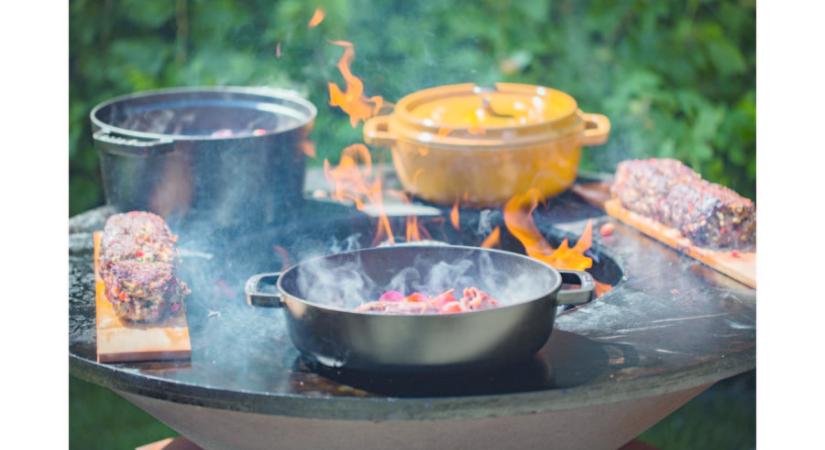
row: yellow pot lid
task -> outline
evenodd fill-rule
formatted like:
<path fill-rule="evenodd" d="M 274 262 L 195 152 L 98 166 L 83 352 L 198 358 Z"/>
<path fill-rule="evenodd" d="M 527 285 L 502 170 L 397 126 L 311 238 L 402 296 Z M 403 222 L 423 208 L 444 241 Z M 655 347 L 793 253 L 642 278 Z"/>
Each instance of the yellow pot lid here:
<path fill-rule="evenodd" d="M 578 107 L 574 98 L 562 91 L 542 86 L 512 83 L 497 83 L 491 86 L 482 86 L 472 83 L 465 83 L 425 89 L 409 95 L 399 101 L 393 114 L 391 128 L 401 136 L 405 135 L 410 139 L 457 144 L 466 143 L 495 145 L 506 139 L 511 143 L 551 139 L 580 131 L 582 124 L 577 114 Z"/>

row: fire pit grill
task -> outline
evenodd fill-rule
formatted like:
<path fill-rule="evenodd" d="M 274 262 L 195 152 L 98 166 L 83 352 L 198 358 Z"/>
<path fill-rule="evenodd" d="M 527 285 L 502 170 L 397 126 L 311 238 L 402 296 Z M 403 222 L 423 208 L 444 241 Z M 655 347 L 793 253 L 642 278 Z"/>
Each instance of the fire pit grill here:
<path fill-rule="evenodd" d="M 346 372 L 311 366 L 300 358 L 290 342 L 281 310 L 252 308 L 243 303 L 242 282 L 251 273 L 280 269 L 282 261 L 273 246 L 282 246 L 292 259 L 338 246 L 342 250 L 359 240 L 367 244 L 374 228 L 369 218 L 353 209 L 321 201 L 309 201 L 289 224 L 236 237 L 211 235 L 204 229 L 178 230 L 184 263 L 182 276 L 194 289 L 187 308 L 193 347 L 191 363 L 98 364 L 95 360 L 94 288 L 91 257 L 91 231 L 101 228 L 110 210 L 101 207 L 70 219 L 70 366 L 74 375 L 115 390 L 154 414 L 205 447 L 229 445 L 187 416 L 200 411 L 214 421 L 236 416 L 253 421 L 271 416 L 287 447 L 298 442 L 320 445 L 324 442 L 285 432 L 286 428 L 327 424 L 331 433 L 357 423 L 377 429 L 353 440 L 354 445 L 374 445 L 382 439 L 402 439 L 407 421 L 438 431 L 444 422 L 468 424 L 471 428 L 456 434 L 467 437 L 490 421 L 527 426 L 536 440 L 553 430 L 532 428 L 543 414 L 571 414 L 573 422 L 560 421 L 556 426 L 567 426 L 588 414 L 606 416 L 609 405 L 635 405 L 643 418 L 617 420 L 586 436 L 567 436 L 564 442 L 608 448 L 620 445 L 713 383 L 755 367 L 755 291 L 748 288 L 620 224 L 609 238 L 594 237 L 594 273 L 599 280 L 617 285 L 602 298 L 559 314 L 555 332 L 533 361 L 493 372 L 435 376 L 393 376 Z M 581 234 L 587 218 L 593 218 L 595 227 L 610 219 L 571 194 L 565 194 L 534 213 L 538 227 L 552 243 Z M 451 230 L 448 222 L 433 238 L 476 246 L 481 239 L 474 233 L 482 214 L 462 210 L 462 231 Z M 521 251 L 520 244 L 511 236 L 502 232 L 502 248 Z M 645 406 L 652 397 L 664 399 L 658 406 Z M 499 223 L 501 218 L 493 213 L 484 219 Z"/>

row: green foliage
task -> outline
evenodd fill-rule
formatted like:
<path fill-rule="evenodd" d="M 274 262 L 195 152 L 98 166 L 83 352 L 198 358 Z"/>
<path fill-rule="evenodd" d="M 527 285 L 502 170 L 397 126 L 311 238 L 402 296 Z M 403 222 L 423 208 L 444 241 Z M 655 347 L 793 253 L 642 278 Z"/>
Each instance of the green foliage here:
<path fill-rule="evenodd" d="M 291 87 L 307 95 L 320 109 L 313 133 L 320 159 L 334 158 L 343 146 L 360 141 L 360 129 L 352 129 L 342 112 L 328 108 L 327 81 L 342 83 L 335 66 L 342 51 L 327 40 L 342 39 L 354 42 L 357 54 L 352 70 L 363 78 L 368 95 L 381 95 L 392 102 L 413 91 L 434 85 L 470 81 L 485 83 L 503 80 L 549 85 L 573 94 L 584 111 L 605 113 L 612 119 L 613 131 L 608 145 L 586 150 L 584 165 L 588 169 L 611 170 L 620 159 L 643 156 L 669 156 L 681 159 L 712 179 L 753 198 L 755 191 L 755 5 L 753 0 L 726 1 L 694 0 L 686 2 L 630 1 L 452 0 L 420 2 L 397 0 L 332 0 L 304 1 L 154 0 L 72 0 L 70 7 L 70 209 L 73 214 L 102 202 L 96 155 L 90 138 L 88 113 L 95 104 L 116 95 L 166 86 L 229 84 Z M 317 5 L 327 10 L 326 20 L 316 29 L 305 26 Z M 275 48 L 280 42 L 282 56 L 276 59 Z"/>
<path fill-rule="evenodd" d="M 691 449 L 755 449 L 756 432 L 755 399 L 755 370 L 718 383 L 642 434 L 640 439 L 659 448 L 672 450 Z M 70 449 L 130 449 L 158 440 L 178 435 L 177 433 L 108 389 L 83 381 L 71 376 L 69 382 L 70 398 Z"/>
<path fill-rule="evenodd" d="M 756 395 L 755 391 L 756 375 L 755 370 L 719 382 L 689 402 L 669 416 L 642 434 L 639 439 L 661 449 L 756 449 Z"/>
<path fill-rule="evenodd" d="M 149 443 L 178 435 L 175 431 L 166 426 L 126 400 L 107 389 L 71 376 L 69 376 L 69 394 L 71 400 L 69 406 L 69 422 L 70 428 L 69 449 L 96 450 L 133 449 Z"/>

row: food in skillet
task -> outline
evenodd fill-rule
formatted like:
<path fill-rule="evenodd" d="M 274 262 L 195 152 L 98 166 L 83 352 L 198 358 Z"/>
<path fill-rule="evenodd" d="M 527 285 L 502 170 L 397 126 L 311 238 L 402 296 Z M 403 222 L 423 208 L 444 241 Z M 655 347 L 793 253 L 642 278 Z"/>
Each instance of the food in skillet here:
<path fill-rule="evenodd" d="M 495 308 L 499 304 L 491 295 L 475 287 L 464 288 L 462 298 L 456 298 L 453 288 L 432 298 L 418 291 L 406 296 L 398 291 L 388 291 L 382 294 L 378 300 L 362 304 L 356 308 L 356 311 L 365 312 L 374 312 L 388 314 L 450 314 Z"/>
<path fill-rule="evenodd" d="M 185 283 L 177 279 L 175 267 L 178 255 L 175 247 L 176 237 L 171 232 L 162 218 L 152 213 L 136 211 L 114 215 L 107 220 L 101 241 L 100 272 L 106 288 L 106 296 L 112 304 L 116 315 L 124 320 L 136 322 L 154 322 L 179 311 L 183 305 L 183 299 L 190 291 Z"/>
<path fill-rule="evenodd" d="M 623 207 L 677 229 L 695 245 L 715 249 L 752 249 L 755 244 L 756 217 L 755 206 L 752 201 L 725 187 L 706 181 L 697 173 L 679 161 L 671 159 L 626 160 L 618 165 L 611 191 L 612 198 L 618 198 Z"/>

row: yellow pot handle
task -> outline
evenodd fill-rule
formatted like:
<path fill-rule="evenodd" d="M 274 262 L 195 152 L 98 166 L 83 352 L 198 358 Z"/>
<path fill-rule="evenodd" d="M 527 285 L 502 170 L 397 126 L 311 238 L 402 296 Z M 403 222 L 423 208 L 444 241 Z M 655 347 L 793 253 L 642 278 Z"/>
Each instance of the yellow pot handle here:
<path fill-rule="evenodd" d="M 388 147 L 392 146 L 396 140 L 394 135 L 389 132 L 389 115 L 384 115 L 382 116 L 375 116 L 365 121 L 363 129 L 363 137 L 366 144 Z"/>
<path fill-rule="evenodd" d="M 588 146 L 599 145 L 603 144 L 607 141 L 611 126 L 610 121 L 606 115 L 591 113 L 586 113 L 579 111 L 579 115 L 585 123 L 585 128 L 582 134 L 581 139 L 582 145 Z"/>

